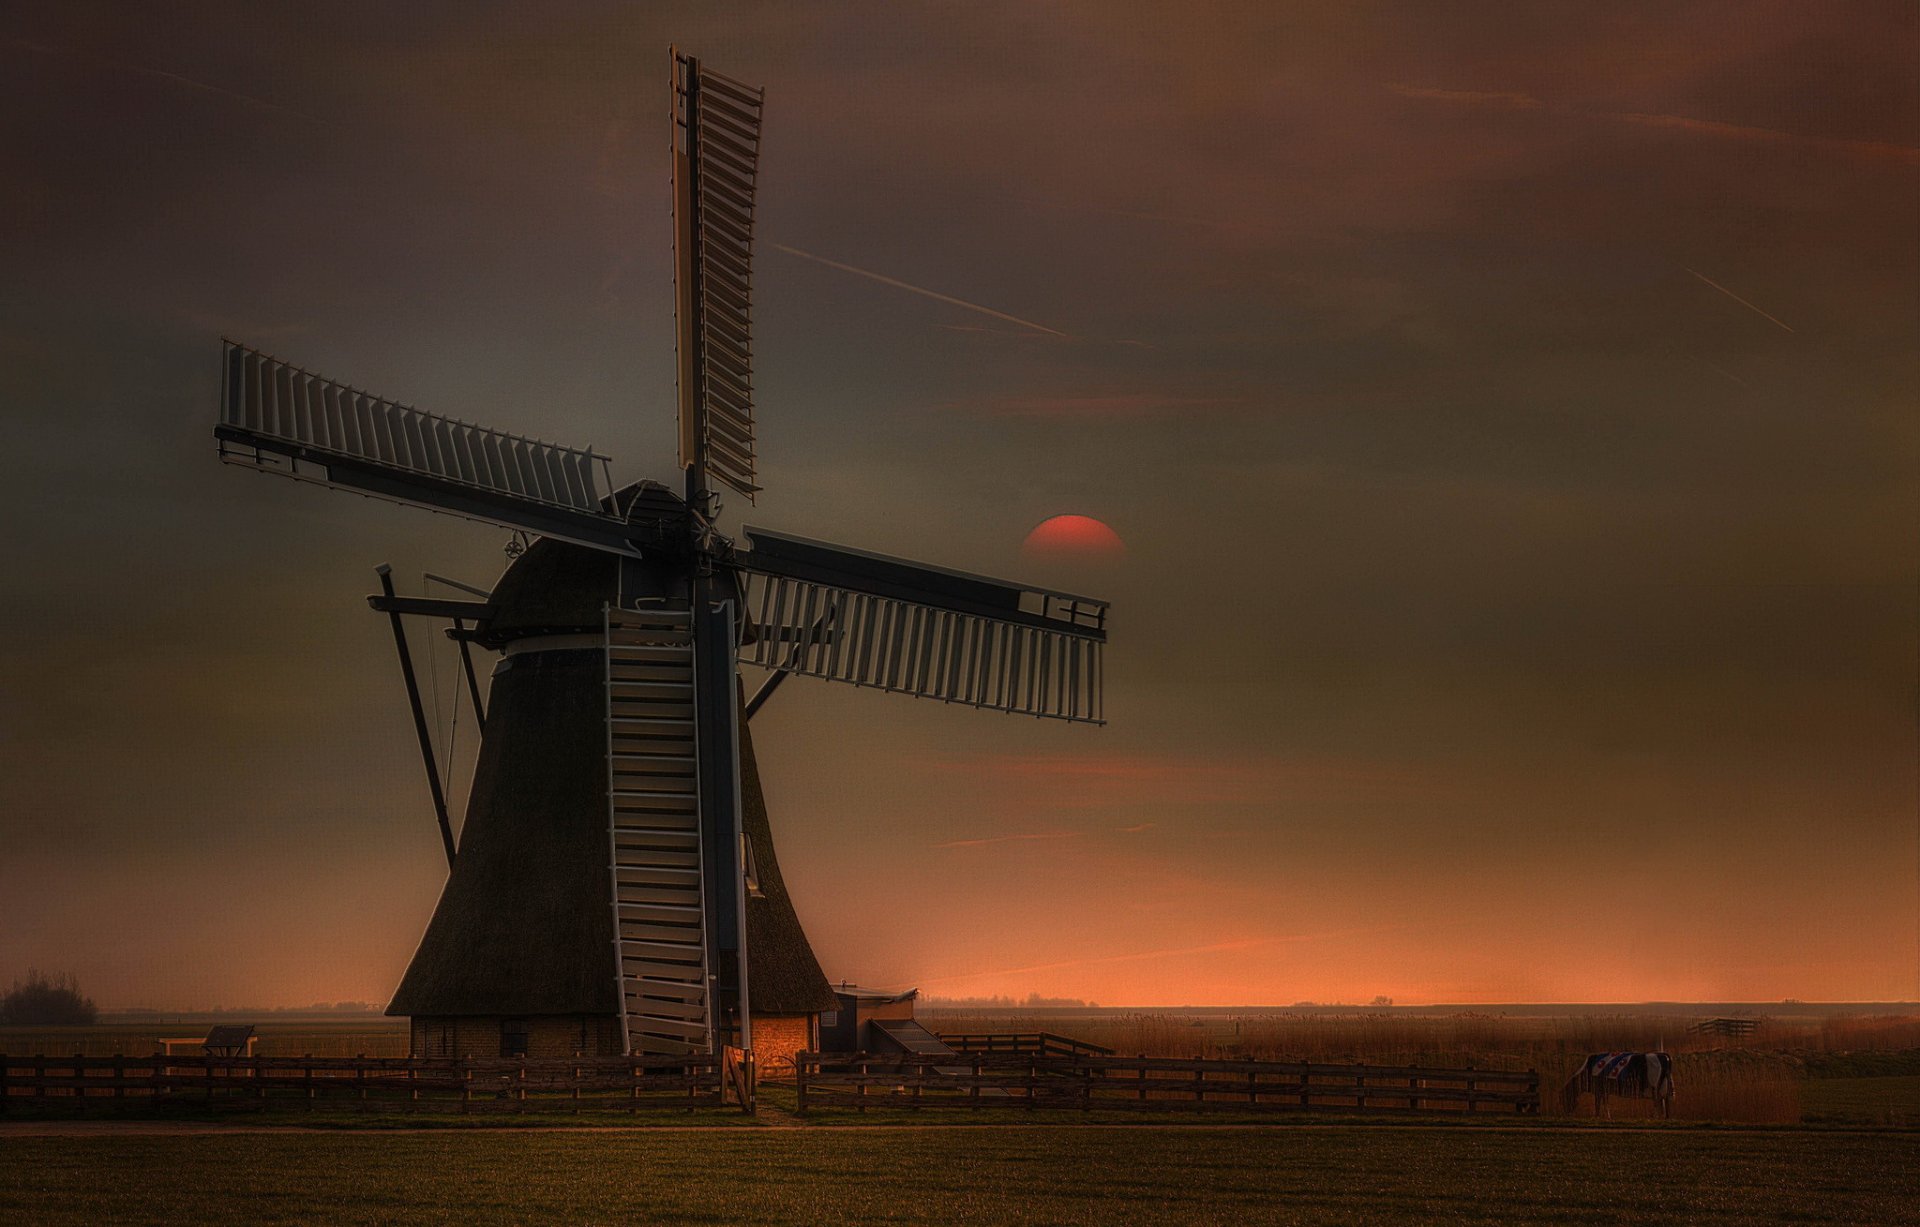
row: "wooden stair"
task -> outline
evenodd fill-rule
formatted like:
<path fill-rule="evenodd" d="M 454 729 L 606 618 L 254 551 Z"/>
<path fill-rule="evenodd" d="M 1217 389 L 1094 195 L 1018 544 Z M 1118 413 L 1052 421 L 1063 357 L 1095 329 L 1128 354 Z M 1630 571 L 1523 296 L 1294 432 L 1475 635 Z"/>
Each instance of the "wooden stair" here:
<path fill-rule="evenodd" d="M 691 616 L 685 608 L 643 611 L 608 610 L 605 635 L 610 872 L 622 1018 L 629 1053 L 639 1055 L 679 1055 L 709 1051 L 711 1014 L 709 966 L 705 931 Z"/>

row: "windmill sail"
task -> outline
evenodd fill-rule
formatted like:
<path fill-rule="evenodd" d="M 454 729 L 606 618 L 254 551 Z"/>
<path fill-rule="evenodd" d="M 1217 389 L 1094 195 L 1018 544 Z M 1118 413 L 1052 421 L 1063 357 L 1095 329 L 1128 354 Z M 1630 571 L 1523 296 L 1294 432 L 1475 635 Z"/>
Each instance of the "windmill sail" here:
<path fill-rule="evenodd" d="M 748 527 L 745 533 L 753 549 L 738 556 L 751 623 L 742 658 L 767 668 L 1007 712 L 1103 724 L 1106 601 L 1032 588 Z"/>
<path fill-rule="evenodd" d="M 222 415 L 215 430 L 220 459 L 296 478 L 625 553 L 633 552 L 625 521 L 602 506 L 606 458 L 593 452 L 530 439 L 417 410 L 321 377 L 230 340 L 224 344 Z"/>
<path fill-rule="evenodd" d="M 674 54 L 676 145 L 673 154 L 676 310 L 681 468 L 691 468 L 701 489 L 707 478 L 717 478 L 753 501 L 758 491 L 751 361 L 751 277 L 752 239 L 763 92 L 706 69 L 695 59 Z"/>

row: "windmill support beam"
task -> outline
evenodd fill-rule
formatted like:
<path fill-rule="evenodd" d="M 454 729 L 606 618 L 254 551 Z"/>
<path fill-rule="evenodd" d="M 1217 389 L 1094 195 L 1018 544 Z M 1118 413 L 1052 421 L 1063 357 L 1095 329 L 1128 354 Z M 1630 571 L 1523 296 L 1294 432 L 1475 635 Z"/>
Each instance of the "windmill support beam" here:
<path fill-rule="evenodd" d="M 458 643 L 470 700 L 475 716 L 477 730 L 484 735 L 485 729 L 485 711 L 472 658 L 471 635 L 467 634 L 464 618 L 454 617 L 452 638 Z"/>
<path fill-rule="evenodd" d="M 745 707 L 745 717 L 750 720 L 770 698 L 773 693 L 790 674 L 789 670 L 779 669 L 773 671 L 748 700 Z"/>
<path fill-rule="evenodd" d="M 388 612 L 425 770 L 449 868 L 453 866 L 456 850 L 445 797 L 438 769 L 434 758 L 431 739 L 399 609 L 390 607 Z M 397 602 L 389 565 L 383 563 L 377 570 L 387 602 Z"/>
<path fill-rule="evenodd" d="M 492 615 L 493 606 L 487 602 L 395 596 L 389 593 L 369 595 L 367 599 L 370 607 L 377 611 L 403 615 L 453 619 L 457 622 L 464 619 L 483 621 Z"/>
<path fill-rule="evenodd" d="M 741 1048 L 750 1048 L 745 909 L 746 892 L 739 766 L 739 684 L 735 651 L 735 604 L 731 601 L 711 602 L 704 577 L 697 579 L 694 614 L 696 734 L 699 744 L 701 846 L 705 874 L 709 969 L 716 977 L 712 1023 L 718 1029 L 730 1011 L 738 1022 Z"/>

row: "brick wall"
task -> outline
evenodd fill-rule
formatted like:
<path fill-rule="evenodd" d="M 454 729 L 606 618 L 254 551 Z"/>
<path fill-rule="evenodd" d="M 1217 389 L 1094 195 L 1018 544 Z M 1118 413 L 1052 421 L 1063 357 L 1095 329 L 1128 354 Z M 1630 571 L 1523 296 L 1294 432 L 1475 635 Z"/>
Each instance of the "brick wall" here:
<path fill-rule="evenodd" d="M 617 1017 L 548 1016 L 517 1020 L 526 1023 L 529 1059 L 564 1059 L 577 1055 L 619 1055 L 623 1047 Z M 410 1054 L 419 1057 L 498 1057 L 502 1055 L 503 1019 L 497 1016 L 467 1016 L 451 1018 L 411 1018 Z M 818 1047 L 817 1015 L 766 1015 L 753 1015 L 753 1035 L 757 1070 L 760 1077 L 790 1078 L 795 1053 Z"/>
<path fill-rule="evenodd" d="M 817 1047 L 817 1015 L 763 1015 L 756 1012 L 752 1018 L 752 1029 L 756 1074 L 761 1079 L 791 1079 L 795 1054 L 803 1050 L 811 1050 Z"/>
<path fill-rule="evenodd" d="M 567 1059 L 575 1055 L 619 1055 L 622 1047 L 617 1018 L 590 1016 L 538 1016 L 514 1021 L 525 1023 L 528 1059 L 541 1060 Z M 503 1055 L 503 1019 L 496 1016 L 467 1016 L 452 1018 L 412 1018 L 410 1052 L 417 1057 L 472 1057 L 493 1058 Z"/>

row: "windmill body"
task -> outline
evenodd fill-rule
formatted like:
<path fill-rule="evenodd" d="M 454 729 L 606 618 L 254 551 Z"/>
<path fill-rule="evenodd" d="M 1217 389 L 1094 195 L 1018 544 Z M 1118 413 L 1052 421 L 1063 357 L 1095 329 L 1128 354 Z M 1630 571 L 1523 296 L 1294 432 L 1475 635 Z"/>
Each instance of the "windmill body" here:
<path fill-rule="evenodd" d="M 370 600 L 392 618 L 451 866 L 444 893 L 389 1010 L 412 1018 L 416 1055 L 690 1054 L 733 1044 L 771 1060 L 816 1041 L 816 1017 L 835 1003 L 779 874 L 747 720 L 780 680 L 796 674 L 1012 713 L 1100 723 L 1106 603 L 748 527 L 737 541 L 719 533 L 717 485 L 753 501 L 760 491 L 749 364 L 751 236 L 761 93 L 674 55 L 676 272 L 682 493 L 648 480 L 615 489 L 606 456 L 431 415 L 329 380 L 228 341 L 217 447 L 226 462 L 507 527 L 531 543 L 484 597 L 452 602 L 383 594 Z M 456 851 L 399 621 L 404 615 L 446 619 L 463 652 L 498 651 L 465 822 Z M 741 663 L 769 671 L 754 701 L 742 691 Z"/>

